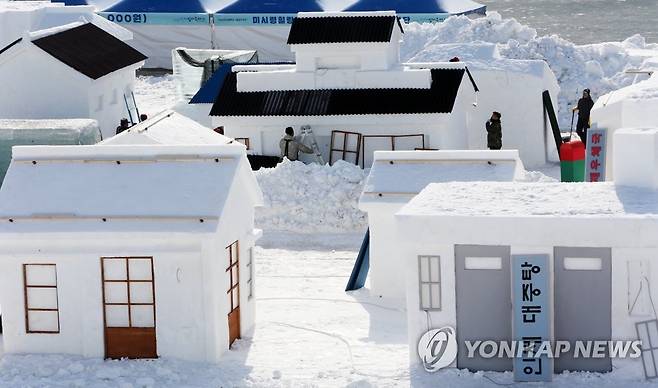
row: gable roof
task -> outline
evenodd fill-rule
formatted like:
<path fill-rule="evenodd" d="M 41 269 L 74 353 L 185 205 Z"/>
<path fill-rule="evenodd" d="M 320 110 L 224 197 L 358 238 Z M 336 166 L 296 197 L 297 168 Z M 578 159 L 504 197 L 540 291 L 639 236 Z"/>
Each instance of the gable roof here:
<path fill-rule="evenodd" d="M 430 183 L 459 181 L 463 182 L 486 181 L 513 181 L 522 178 L 525 171 L 517 150 L 490 151 L 486 150 L 442 150 L 440 151 L 376 151 L 372 167 L 365 183 L 360 203 L 369 202 L 406 202 L 412 197 L 418 194 Z"/>
<path fill-rule="evenodd" d="M 341 115 L 392 114 L 412 114 L 451 113 L 465 70 L 461 69 L 431 69 L 432 82 L 430 89 L 395 89 L 391 88 L 373 89 L 329 89 L 307 90 L 284 90 L 253 92 L 237 92 L 237 73 L 231 71 L 227 76 L 210 112 L 210 116 L 318 116 Z"/>
<path fill-rule="evenodd" d="M 391 42 L 393 31 L 396 26 L 402 30 L 396 15 L 367 15 L 361 16 L 351 15 L 349 16 L 337 16 L 297 17 L 293 19 L 287 43 L 291 45 L 296 44 L 348 43 L 373 42 Z"/>
<path fill-rule="evenodd" d="M 324 11 L 323 7 L 318 0 L 237 0 L 220 9 L 215 13 L 230 14 L 241 14 L 245 13 L 264 14 L 270 13 L 275 14 L 279 13 L 288 14 L 294 14 L 305 11 Z"/>
<path fill-rule="evenodd" d="M 400 14 L 448 14 L 452 15 L 465 14 L 486 14 L 486 6 L 471 0 L 396 0 L 358 0 L 344 10 L 349 11 L 364 11 L 393 10 Z"/>
<path fill-rule="evenodd" d="M 0 192 L 0 218 L 98 219 L 185 218 L 195 219 L 220 217 L 233 184 L 238 178 L 249 184 L 250 198 L 255 205 L 259 204 L 260 192 L 246 157 L 244 147 L 235 145 L 209 146 L 182 146 L 150 145 L 112 146 L 95 145 L 91 146 L 30 146 L 13 148 L 13 158 Z"/>
<path fill-rule="evenodd" d="M 153 144 L 174 145 L 220 145 L 233 143 L 233 139 L 217 133 L 212 130 L 181 114 L 169 110 L 160 113 L 142 122 L 115 136 L 109 138 L 98 144 L 105 145 Z"/>
<path fill-rule="evenodd" d="M 147 57 L 127 44 L 100 28 L 91 23 L 88 23 L 33 40 L 32 43 L 63 63 L 92 79 L 97 79 L 113 72 L 145 60 Z"/>

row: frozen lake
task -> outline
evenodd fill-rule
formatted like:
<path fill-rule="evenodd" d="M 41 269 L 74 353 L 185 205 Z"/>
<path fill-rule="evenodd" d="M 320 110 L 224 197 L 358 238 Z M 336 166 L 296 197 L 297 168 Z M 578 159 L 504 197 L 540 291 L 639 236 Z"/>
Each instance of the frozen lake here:
<path fill-rule="evenodd" d="M 559 34 L 561 37 L 579 44 L 613 41 L 620 41 L 634 34 L 641 34 L 650 42 L 658 42 L 658 29 L 655 22 L 658 18 L 658 0 L 477 0 L 487 6 L 489 11 L 497 11 L 504 17 L 512 17 L 536 29 L 540 35 L 553 34 Z"/>

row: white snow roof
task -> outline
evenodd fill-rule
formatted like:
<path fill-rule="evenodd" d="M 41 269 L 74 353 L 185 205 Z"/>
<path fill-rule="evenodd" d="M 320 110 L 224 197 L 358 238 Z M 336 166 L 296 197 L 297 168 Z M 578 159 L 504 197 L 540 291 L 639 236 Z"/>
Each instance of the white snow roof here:
<path fill-rule="evenodd" d="M 607 219 L 623 217 L 658 218 L 658 191 L 628 186 L 617 186 L 613 183 L 534 183 L 512 182 L 482 182 L 472 183 L 454 182 L 450 183 L 431 184 L 397 213 L 402 216 L 424 216 L 495 217 L 550 217 L 603 218 Z"/>
<path fill-rule="evenodd" d="M 232 143 L 235 140 L 217 133 L 212 130 L 185 116 L 173 111 L 168 110 L 134 126 L 118 135 L 114 136 L 98 144 L 103 145 L 153 144 L 174 145 L 220 145 Z"/>
<path fill-rule="evenodd" d="M 421 192 L 428 184 L 436 182 L 467 181 L 511 181 L 521 178 L 525 172 L 517 150 L 491 151 L 477 151 L 473 150 L 451 151 L 375 151 L 372 167 L 364 187 L 360 202 L 407 201 L 411 197 Z"/>
<path fill-rule="evenodd" d="M 80 218 L 116 218 L 120 219 L 163 218 L 200 218 L 216 219 L 220 217 L 229 192 L 236 183 L 246 184 L 255 207 L 262 202 L 261 194 L 247 160 L 244 147 L 236 145 L 208 146 L 173 146 L 159 145 L 95 146 L 37 146 L 13 147 L 13 158 L 0 192 L 0 217 L 12 219 L 29 218 L 59 219 Z"/>

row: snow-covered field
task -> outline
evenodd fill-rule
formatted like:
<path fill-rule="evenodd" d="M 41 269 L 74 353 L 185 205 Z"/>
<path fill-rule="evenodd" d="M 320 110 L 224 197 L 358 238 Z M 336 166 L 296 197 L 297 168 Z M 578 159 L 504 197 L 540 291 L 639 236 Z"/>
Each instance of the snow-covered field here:
<path fill-rule="evenodd" d="M 241 340 L 217 365 L 184 362 L 172 359 L 141 361 L 108 361 L 61 355 L 3 355 L 0 336 L 0 387 L 312 387 L 395 387 L 399 386 L 470 387 L 514 385 L 511 373 L 472 373 L 452 369 L 433 375 L 409 369 L 405 309 L 368 294 L 367 288 L 351 294 L 343 291 L 353 265 L 367 221 L 356 205 L 366 173 L 356 167 L 339 163 L 334 167 L 286 163 L 275 169 L 258 171 L 257 176 L 270 207 L 259 211 L 256 223 L 267 231 L 255 252 L 257 321 L 252 337 Z M 562 88 L 560 99 L 560 122 L 568 126 L 569 114 L 567 109 L 584 87 L 590 87 L 595 96 L 629 84 L 633 79 L 623 71 L 642 66 L 648 53 L 658 48 L 635 36 L 623 42 L 578 46 L 556 36 L 538 36 L 534 29 L 494 13 L 482 19 L 453 18 L 439 25 L 407 26 L 403 54 L 404 60 L 446 60 L 439 57 L 423 57 L 423 48 L 434 43 L 482 41 L 498 44 L 502 55 L 509 58 L 545 59 L 557 75 Z M 175 87 L 171 76 L 141 76 L 137 81 L 136 96 L 141 111 L 151 116 L 175 105 Z M 622 367 L 607 375 L 580 373 L 557 375 L 551 387 L 619 387 L 648 386 L 647 382 L 631 378 Z M 550 165 L 531 175 L 531 180 L 545 180 L 544 175 L 556 176 L 556 165 Z"/>

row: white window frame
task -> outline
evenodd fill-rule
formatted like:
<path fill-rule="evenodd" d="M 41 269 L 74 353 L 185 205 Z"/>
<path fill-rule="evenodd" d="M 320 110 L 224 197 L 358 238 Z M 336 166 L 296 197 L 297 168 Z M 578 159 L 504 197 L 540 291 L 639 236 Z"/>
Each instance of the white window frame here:
<path fill-rule="evenodd" d="M 251 300 L 254 294 L 253 277 L 254 277 L 253 252 L 253 247 L 249 247 L 248 259 L 246 264 L 247 270 L 247 278 L 246 282 L 247 288 L 247 300 Z"/>
<path fill-rule="evenodd" d="M 442 307 L 441 298 L 442 294 L 441 287 L 441 263 L 440 256 L 434 255 L 418 255 L 418 270 L 419 292 L 419 309 L 425 311 L 441 311 Z M 432 298 L 432 286 L 438 286 L 438 301 L 434 301 Z M 424 276 L 423 269 L 423 260 L 427 260 L 427 280 L 423 280 Z M 430 299 L 425 301 L 423 290 L 426 286 L 428 290 L 427 295 Z M 435 270 L 436 280 L 433 280 L 433 272 Z M 435 258 L 436 265 L 431 265 Z"/>

